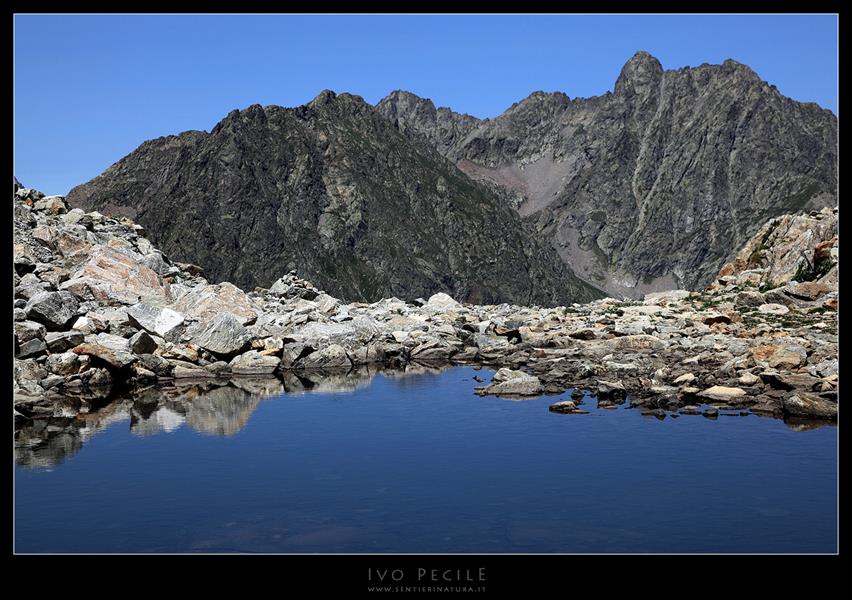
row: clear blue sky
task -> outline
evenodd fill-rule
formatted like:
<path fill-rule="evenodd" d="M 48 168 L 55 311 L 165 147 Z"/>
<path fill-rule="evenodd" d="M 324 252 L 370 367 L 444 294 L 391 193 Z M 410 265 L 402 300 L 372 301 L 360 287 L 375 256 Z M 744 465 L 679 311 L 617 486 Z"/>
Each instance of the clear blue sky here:
<path fill-rule="evenodd" d="M 324 88 L 361 95 L 373 104 L 394 89 L 405 89 L 434 100 L 436 104 L 481 117 L 494 117 L 535 90 L 563 91 L 573 98 L 599 95 L 611 90 L 624 62 L 639 49 L 650 51 L 667 70 L 733 59 L 746 64 L 784 94 L 801 101 L 812 101 L 837 112 L 837 18 L 833 16 L 507 16 L 128 16 L 69 16 L 15 15 L 14 22 L 15 175 L 26 185 L 59 195 L 97 175 L 147 139 L 192 129 L 209 130 L 231 110 L 256 103 L 295 106 L 309 101 Z"/>

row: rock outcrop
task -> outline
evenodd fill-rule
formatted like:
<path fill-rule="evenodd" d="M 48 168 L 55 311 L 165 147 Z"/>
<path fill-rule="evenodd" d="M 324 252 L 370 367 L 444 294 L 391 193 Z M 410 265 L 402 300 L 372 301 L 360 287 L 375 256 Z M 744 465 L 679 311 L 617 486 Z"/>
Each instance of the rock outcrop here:
<path fill-rule="evenodd" d="M 662 419 L 670 410 L 713 417 L 722 407 L 746 414 L 766 414 L 780 417 L 834 419 L 837 413 L 837 285 L 827 274 L 838 267 L 831 226 L 832 210 L 790 218 L 787 230 L 809 241 L 802 248 L 830 259 L 829 271 L 816 281 L 807 281 L 800 263 L 787 261 L 786 271 L 772 268 L 791 245 L 787 237 L 768 235 L 762 238 L 764 267 L 781 286 L 762 290 L 749 278 L 718 273 L 715 284 L 702 292 L 679 290 L 650 294 L 639 302 L 607 298 L 552 308 L 503 304 L 468 304 L 441 293 L 411 303 L 392 297 L 369 303 L 340 301 L 291 272 L 277 279 L 271 287 L 247 293 L 227 282 L 212 284 L 190 265 L 177 264 L 150 244 L 133 221 L 88 213 L 72 217 L 61 197 L 42 204 L 38 192 L 21 188 L 14 199 L 14 416 L 19 427 L 43 418 L 63 419 L 104 404 L 115 390 L 140 389 L 183 381 L 238 382 L 254 377 L 275 377 L 296 389 L 317 372 L 347 373 L 366 366 L 404 370 L 414 364 L 482 364 L 499 370 L 480 393 L 527 397 L 583 389 L 604 408 L 628 403 Z M 156 263 L 152 295 L 128 293 L 129 286 L 116 287 L 120 274 Z M 109 247 L 121 256 L 88 272 L 89 286 L 66 286 Z M 580 397 L 554 408 L 554 412 L 582 414 Z M 56 239 L 66 239 L 66 247 L 88 247 L 85 252 L 63 252 Z M 701 403 L 714 407 L 695 414 Z"/>
<path fill-rule="evenodd" d="M 799 103 L 785 97 L 748 67 L 735 61 L 667 71 L 647 52 L 639 52 L 626 63 L 612 91 L 597 97 L 572 99 L 562 93 L 536 92 L 495 118 L 477 122 L 407 93 L 395 92 L 377 104 L 377 109 L 402 130 L 419 134 L 472 177 L 500 189 L 579 276 L 614 295 L 641 298 L 644 293 L 673 288 L 701 289 L 768 219 L 782 214 L 837 205 L 837 116 L 813 103 Z"/>
<path fill-rule="evenodd" d="M 547 241 L 542 242 L 507 203 L 489 187 L 473 181 L 422 139 L 406 135 L 359 97 L 325 91 L 307 105 L 295 108 L 256 105 L 229 114 L 209 132 L 193 131 L 148 141 L 95 179 L 72 190 L 67 198 L 71 205 L 117 217 L 128 215 L 145 227 L 154 243 L 175 259 L 199 264 L 212 282 L 230 281 L 246 290 L 270 287 L 279 275 L 294 268 L 334 296 L 350 301 L 373 301 L 393 296 L 412 300 L 444 291 L 463 301 L 486 303 L 509 302 L 550 306 L 601 297 L 603 293 L 576 278 Z M 74 286 L 86 287 L 101 264 L 119 274 L 108 261 L 120 261 L 119 248 L 94 257 Z M 125 280 L 134 283 L 126 293 L 139 295 L 141 286 L 150 286 L 152 295 L 166 296 L 150 279 L 157 265 L 149 264 Z M 112 295 L 118 294 L 116 282 L 106 281 Z M 466 120 L 453 118 L 462 132 Z"/>
<path fill-rule="evenodd" d="M 782 286 L 789 297 L 801 300 L 814 300 L 838 285 L 838 209 L 825 208 L 805 214 L 790 214 L 777 217 L 768 222 L 747 242 L 730 263 L 726 263 L 720 270 L 715 287 L 731 282 L 741 285 L 757 287 L 764 291 Z"/>

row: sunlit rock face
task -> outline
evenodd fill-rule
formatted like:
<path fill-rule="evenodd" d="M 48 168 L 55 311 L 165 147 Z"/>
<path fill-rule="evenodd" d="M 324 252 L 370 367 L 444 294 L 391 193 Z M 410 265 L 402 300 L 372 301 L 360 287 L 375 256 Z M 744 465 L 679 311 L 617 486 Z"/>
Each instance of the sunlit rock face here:
<path fill-rule="evenodd" d="M 495 118 L 476 122 L 406 92 L 395 92 L 378 103 L 378 110 L 403 130 L 419 134 L 473 178 L 494 185 L 579 276 L 613 295 L 639 298 L 646 293 L 675 288 L 698 289 L 708 284 L 713 276 L 768 219 L 779 215 L 837 205 L 837 117 L 829 110 L 787 98 L 748 67 L 733 60 L 667 71 L 648 52 L 638 52 L 625 64 L 612 92 L 597 97 L 569 99 L 565 94 L 536 92 Z"/>

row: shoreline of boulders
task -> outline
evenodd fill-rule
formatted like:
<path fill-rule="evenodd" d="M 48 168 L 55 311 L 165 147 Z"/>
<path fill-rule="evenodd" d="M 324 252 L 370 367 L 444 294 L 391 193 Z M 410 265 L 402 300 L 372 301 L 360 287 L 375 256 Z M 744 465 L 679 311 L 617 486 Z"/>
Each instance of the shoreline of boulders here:
<path fill-rule="evenodd" d="M 209 283 L 198 266 L 170 260 L 146 238 L 144 228 L 130 220 L 70 208 L 62 196 L 48 196 L 16 184 L 14 199 L 14 413 L 19 421 L 60 406 L 65 398 L 105 397 L 103 389 L 144 387 L 166 381 L 281 376 L 290 373 L 353 369 L 366 364 L 398 369 L 412 363 L 479 364 L 497 369 L 491 382 L 473 391 L 481 395 L 532 396 L 587 389 L 605 406 L 627 402 L 652 414 L 688 414 L 701 404 L 735 412 L 791 418 L 836 419 L 838 374 L 837 343 L 837 211 L 828 209 L 804 215 L 784 215 L 767 224 L 722 271 L 711 287 L 698 293 L 680 290 L 648 294 L 640 302 L 610 298 L 562 307 L 461 304 L 442 292 L 410 303 L 393 297 L 370 303 L 344 303 L 289 272 L 268 288 L 244 291 L 229 283 Z M 583 414 L 577 400 L 550 407 L 556 412 Z"/>

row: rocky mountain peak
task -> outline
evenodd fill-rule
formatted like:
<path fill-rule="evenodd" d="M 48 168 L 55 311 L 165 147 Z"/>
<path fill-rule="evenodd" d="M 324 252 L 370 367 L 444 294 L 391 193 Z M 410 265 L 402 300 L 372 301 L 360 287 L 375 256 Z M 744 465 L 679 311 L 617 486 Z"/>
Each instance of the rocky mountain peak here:
<path fill-rule="evenodd" d="M 735 60 L 729 58 L 724 61 L 721 66 L 727 73 L 735 73 L 745 77 L 759 81 L 762 81 L 756 72 L 748 66 Z"/>
<path fill-rule="evenodd" d="M 735 251 L 769 219 L 785 213 L 837 205 L 837 117 L 830 111 L 785 97 L 750 68 L 734 60 L 666 71 L 653 55 L 640 50 L 626 62 L 615 85 L 615 93 L 570 100 L 565 95 L 536 92 L 493 119 L 478 122 L 461 136 L 445 136 L 431 123 L 409 122 L 472 177 L 506 193 L 507 200 L 546 237 L 579 276 L 612 294 L 634 297 L 672 287 L 698 288 L 706 285 Z"/>
<path fill-rule="evenodd" d="M 167 252 L 202 266 L 216 280 L 232 281 L 244 287 L 267 286 L 279 271 L 297 268 L 332 293 L 351 300 L 374 300 L 384 297 L 416 298 L 443 291 L 462 299 L 490 303 L 506 302 L 560 304 L 600 297 L 600 291 L 578 280 L 548 244 L 534 238 L 504 199 L 485 186 L 476 183 L 443 157 L 423 135 L 402 131 L 359 96 L 325 91 L 305 107 L 254 107 L 230 113 L 209 135 L 174 138 L 167 143 L 145 144 L 96 179 L 69 192 L 71 204 L 137 218 Z M 465 116 L 439 110 L 432 131 L 450 142 L 465 131 Z"/>
<path fill-rule="evenodd" d="M 457 113 L 447 108 L 436 108 L 434 102 L 430 99 L 420 97 L 408 91 L 396 90 L 376 104 L 376 111 L 392 123 L 400 131 L 409 135 L 422 135 L 443 154 L 446 154 L 450 147 L 462 140 L 464 136 L 484 121 L 467 114 Z"/>
<path fill-rule="evenodd" d="M 318 108 L 329 104 L 337 98 L 337 94 L 333 91 L 328 89 L 325 89 L 318 94 L 314 99 L 309 102 L 307 106 L 314 108 Z"/>
<path fill-rule="evenodd" d="M 543 111 L 551 113 L 563 110 L 570 105 L 570 98 L 564 92 L 554 92 L 534 91 L 522 101 L 515 103 L 503 114 L 506 115 L 532 111 L 538 112 Z"/>
<path fill-rule="evenodd" d="M 194 131 L 147 142 L 100 177 L 70 193 L 72 203 L 139 217 L 168 251 L 209 265 L 210 272 L 250 286 L 263 283 L 263 272 L 286 254 L 285 264 L 310 265 L 308 274 L 319 282 L 342 265 L 348 281 L 338 280 L 333 291 L 347 298 L 372 298 L 379 293 L 401 294 L 408 290 L 449 290 L 473 298 L 522 297 L 519 285 L 491 282 L 475 289 L 464 284 L 478 268 L 465 263 L 463 277 L 446 275 L 462 266 L 455 260 L 437 265 L 426 241 L 436 235 L 443 239 L 459 223 L 423 211 L 453 207 L 471 211 L 477 239 L 489 247 L 483 255 L 501 254 L 486 232 L 509 227 L 526 240 L 516 213 L 524 218 L 523 228 L 558 252 L 570 272 L 616 296 L 640 297 L 644 293 L 679 287 L 695 289 L 706 285 L 735 251 L 769 219 L 785 213 L 837 205 L 837 117 L 830 111 L 786 98 L 746 66 L 733 60 L 663 72 L 660 62 L 647 52 L 637 52 L 624 66 L 611 94 L 573 100 L 561 92 L 535 92 L 497 117 L 483 120 L 444 108 L 413 93 L 397 89 L 373 107 L 357 96 L 325 90 L 306 106 L 291 108 L 253 106 L 230 114 L 210 134 Z M 420 274 L 399 287 L 360 262 L 348 264 L 352 248 L 371 240 L 362 261 L 384 261 L 376 231 L 379 222 L 395 235 L 415 231 L 417 260 L 407 266 Z M 206 239 L 188 240 L 158 203 L 184 192 L 211 221 L 202 227 Z M 235 265 L 224 257 L 265 234 L 276 247 L 295 246 L 283 252 L 262 248 L 262 258 Z M 227 239 L 216 252 L 207 238 Z M 554 299 L 550 279 L 542 298 Z M 531 264 L 517 253 L 510 264 Z M 325 253 L 316 251 L 315 232 Z M 405 266 L 394 260 L 392 272 Z M 227 126 L 228 136 L 214 135 Z M 451 235 L 465 237 L 462 228 Z"/>
<path fill-rule="evenodd" d="M 436 117 L 437 110 L 433 101 L 427 98 L 422 98 L 410 92 L 403 90 L 395 90 L 378 103 L 385 106 L 388 115 L 393 115 L 397 117 L 404 117 L 413 113 L 431 117 Z"/>
<path fill-rule="evenodd" d="M 630 58 L 624 66 L 615 84 L 615 93 L 622 95 L 634 95 L 645 96 L 662 83 L 663 69 L 659 60 L 646 51 L 639 51 Z"/>

